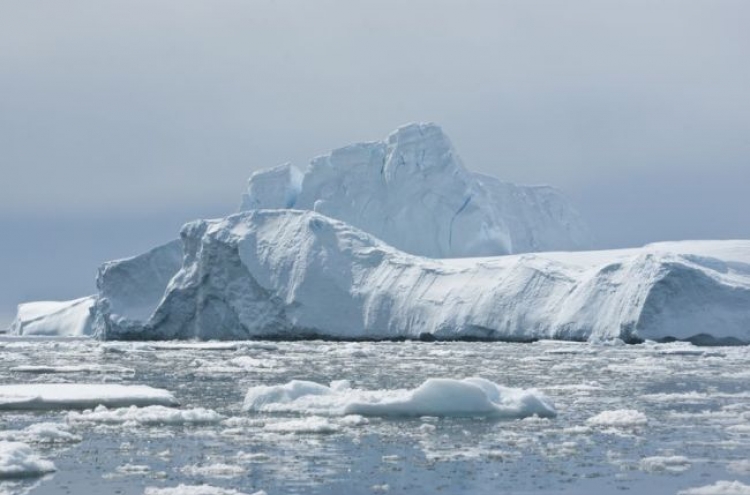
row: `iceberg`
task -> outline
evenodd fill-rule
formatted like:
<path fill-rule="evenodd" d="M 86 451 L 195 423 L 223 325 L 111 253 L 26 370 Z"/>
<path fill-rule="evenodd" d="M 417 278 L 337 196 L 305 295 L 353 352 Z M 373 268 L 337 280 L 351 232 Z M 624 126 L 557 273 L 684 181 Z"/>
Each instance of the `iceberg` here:
<path fill-rule="evenodd" d="M 252 387 L 247 392 L 243 406 L 245 411 L 268 412 L 289 412 L 305 414 L 373 416 L 371 417 L 419 417 L 424 416 L 447 417 L 484 417 L 498 419 L 520 419 L 533 416 L 549 418 L 556 416 L 556 408 L 545 395 L 533 389 L 528 390 L 505 387 L 480 377 L 474 377 L 461 380 L 445 378 L 430 378 L 413 390 L 366 390 L 352 389 L 348 382 L 333 382 L 330 387 L 314 382 L 295 380 L 283 385 L 268 386 L 264 385 Z"/>
<path fill-rule="evenodd" d="M 397 129 L 383 141 L 355 144 L 314 159 L 304 173 L 289 164 L 252 174 L 239 213 L 221 219 L 192 221 L 183 227 L 180 238 L 138 256 L 103 264 L 97 275 L 97 295 L 65 302 L 22 303 L 10 332 L 16 335 L 94 336 L 114 340 L 237 340 L 271 338 L 390 339 L 465 339 L 527 341 L 542 339 L 637 342 L 683 340 L 699 344 L 750 344 L 750 241 L 689 241 L 650 244 L 641 248 L 582 252 L 591 244 L 589 233 L 578 215 L 558 191 L 547 186 L 518 186 L 466 170 L 442 129 L 433 124 L 411 124 Z"/>
<path fill-rule="evenodd" d="M 91 316 L 90 311 L 96 301 L 96 296 L 89 296 L 69 301 L 42 301 L 23 303 L 18 306 L 16 317 L 10 326 L 10 333 L 15 335 L 36 336 L 52 336 L 75 337 L 89 336 L 93 333 Z"/>
<path fill-rule="evenodd" d="M 540 339 L 587 340 L 688 340 L 700 343 L 750 343 L 750 241 L 692 241 L 654 244 L 634 249 L 581 252 L 554 252 L 478 258 L 434 259 L 407 254 L 346 223 L 310 211 L 288 210 L 254 210 L 215 220 L 201 220 L 186 224 L 181 233 L 185 251 L 182 266 L 171 280 L 152 315 L 142 323 L 94 328 L 101 338 L 126 340 L 175 339 L 329 338 L 336 339 L 471 339 L 529 341 Z"/>
<path fill-rule="evenodd" d="M 251 176 L 240 210 L 271 209 L 292 209 L 311 210 L 345 222 L 373 235 L 404 252 L 435 258 L 489 256 L 552 250 L 580 250 L 592 246 L 591 235 L 579 215 L 559 191 L 549 186 L 521 186 L 467 171 L 450 142 L 439 126 L 431 123 L 405 125 L 393 132 L 383 141 L 353 144 L 314 159 L 304 173 L 290 164 L 256 172 Z"/>

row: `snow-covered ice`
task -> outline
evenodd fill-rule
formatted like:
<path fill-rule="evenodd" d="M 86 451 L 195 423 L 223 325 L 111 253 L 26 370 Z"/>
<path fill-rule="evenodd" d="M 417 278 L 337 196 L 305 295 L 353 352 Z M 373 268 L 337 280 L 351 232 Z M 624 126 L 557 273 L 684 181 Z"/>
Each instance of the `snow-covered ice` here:
<path fill-rule="evenodd" d="M 647 417 L 640 411 L 629 409 L 614 410 L 604 411 L 588 419 L 586 423 L 592 426 L 617 427 L 632 427 L 643 426 L 648 423 Z"/>
<path fill-rule="evenodd" d="M 0 410 L 43 410 L 66 409 L 83 409 L 103 405 L 109 407 L 125 407 L 133 405 L 143 406 L 152 405 L 177 406 L 178 402 L 171 393 L 165 390 L 143 385 L 52 383 L 0 385 Z"/>
<path fill-rule="evenodd" d="M 431 378 L 414 390 L 377 390 L 371 391 L 350 388 L 347 383 L 333 383 L 331 387 L 312 382 L 295 380 L 283 385 L 253 387 L 247 391 L 243 408 L 248 411 L 291 412 L 338 415 L 351 414 L 365 416 L 396 417 L 401 416 L 437 416 L 466 417 L 479 416 L 493 418 L 522 418 L 530 416 L 553 417 L 557 414 L 554 406 L 548 398 L 538 391 L 515 389 L 501 386 L 481 378 L 469 378 L 462 380 Z"/>
<path fill-rule="evenodd" d="M 11 478 L 22 478 L 40 476 L 56 470 L 54 463 L 39 456 L 29 445 L 19 442 L 0 441 L 0 480 Z"/>

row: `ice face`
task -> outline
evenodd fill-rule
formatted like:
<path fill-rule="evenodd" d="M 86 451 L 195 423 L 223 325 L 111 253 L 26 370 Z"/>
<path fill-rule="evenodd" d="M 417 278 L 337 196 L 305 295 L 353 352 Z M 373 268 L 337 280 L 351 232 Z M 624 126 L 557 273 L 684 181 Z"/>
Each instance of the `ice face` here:
<path fill-rule="evenodd" d="M 436 124 L 410 124 L 396 130 L 383 141 L 354 144 L 314 159 L 304 174 L 289 164 L 252 174 L 240 210 L 290 208 L 312 210 L 355 226 L 408 253 L 437 258 L 498 255 L 549 250 L 585 249 L 591 245 L 591 237 L 582 220 L 559 191 L 547 186 L 520 186 L 469 172 L 463 165 L 448 138 Z"/>
<path fill-rule="evenodd" d="M 71 337 L 88 336 L 93 334 L 92 321 L 90 310 L 96 302 L 96 296 L 91 296 L 68 301 L 42 301 L 25 303 L 18 306 L 17 315 L 10 328 L 10 334 L 30 336 L 62 336 Z"/>

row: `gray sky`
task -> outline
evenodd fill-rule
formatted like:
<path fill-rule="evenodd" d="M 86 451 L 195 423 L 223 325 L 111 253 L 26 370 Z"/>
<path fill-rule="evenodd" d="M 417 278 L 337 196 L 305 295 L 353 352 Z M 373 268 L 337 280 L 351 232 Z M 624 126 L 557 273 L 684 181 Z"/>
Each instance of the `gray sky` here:
<path fill-rule="evenodd" d="M 73 297 L 93 292 L 96 266 L 104 260 L 135 254 L 176 235 L 181 223 L 192 218 L 223 215 L 234 210 L 251 171 L 287 161 L 303 166 L 313 156 L 350 142 L 378 139 L 408 121 L 435 121 L 443 126 L 469 168 L 516 182 L 554 184 L 565 191 L 590 223 L 602 247 L 629 246 L 662 239 L 750 237 L 750 11 L 749 1 L 584 1 L 298 0 L 50 1 L 3 0 L 0 9 L 0 327 L 13 313 L 15 304 L 25 299 Z"/>

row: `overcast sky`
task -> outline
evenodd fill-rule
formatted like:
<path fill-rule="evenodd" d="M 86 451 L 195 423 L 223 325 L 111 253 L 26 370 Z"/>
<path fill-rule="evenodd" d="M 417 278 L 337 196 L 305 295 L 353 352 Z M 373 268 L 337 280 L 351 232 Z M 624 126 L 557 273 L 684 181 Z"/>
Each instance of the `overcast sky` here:
<path fill-rule="evenodd" d="M 69 298 L 94 292 L 95 267 L 104 260 L 135 254 L 176 236 L 182 221 L 225 214 L 234 210 L 251 171 L 287 161 L 304 166 L 311 157 L 351 142 L 382 138 L 399 125 L 412 121 L 435 121 L 444 127 L 468 168 L 522 183 L 549 183 L 564 190 L 590 224 L 601 247 L 630 246 L 663 239 L 750 238 L 750 1 L 584 1 L 298 0 L 50 1 L 2 0 L 0 10 L 0 327 L 22 300 Z"/>

